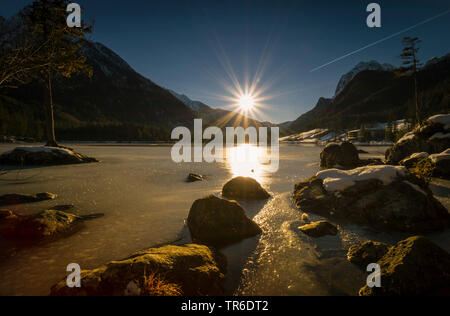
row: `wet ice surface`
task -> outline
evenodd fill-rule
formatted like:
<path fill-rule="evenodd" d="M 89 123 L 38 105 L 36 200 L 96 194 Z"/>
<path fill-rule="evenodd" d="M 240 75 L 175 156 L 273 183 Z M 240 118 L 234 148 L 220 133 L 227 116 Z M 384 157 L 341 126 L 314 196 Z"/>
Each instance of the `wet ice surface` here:
<path fill-rule="evenodd" d="M 191 242 L 184 224 L 193 201 L 209 194 L 219 194 L 223 185 L 237 173 L 247 175 L 253 167 L 225 163 L 203 164 L 174 164 L 170 157 L 170 147 L 135 146 L 69 145 L 79 152 L 97 158 L 103 162 L 96 164 L 62 166 L 14 171 L 0 177 L 0 194 L 50 192 L 58 194 L 58 200 L 9 208 L 27 215 L 58 205 L 73 204 L 84 213 L 105 213 L 105 217 L 87 222 L 83 230 L 74 235 L 51 243 L 20 251 L 0 264 L 0 295 L 47 295 L 51 286 L 66 276 L 66 266 L 71 263 L 79 263 L 83 269 L 91 269 L 112 260 L 125 258 L 135 251 L 174 241 L 178 243 Z M 357 226 L 339 223 L 340 235 L 314 239 L 306 236 L 298 231 L 302 213 L 292 206 L 291 197 L 294 184 L 300 180 L 314 175 L 318 169 L 318 161 L 321 148 L 313 146 L 283 145 L 280 150 L 280 170 L 275 174 L 257 174 L 258 179 L 275 197 L 264 203 L 242 203 L 250 217 L 260 224 L 264 232 L 260 237 L 250 239 L 221 250 L 228 257 L 227 294 L 246 295 L 355 295 L 367 276 L 345 260 L 346 251 L 350 245 L 369 239 L 393 243 L 409 236 L 402 234 L 375 233 Z M 449 232 L 434 234 L 430 237 L 448 250 Z M 186 176 L 192 172 L 206 175 L 207 181 L 194 183 L 185 183 Z M 375 155 L 383 155 L 385 147 L 363 148 Z M 13 145 L 0 145 L 0 152 L 12 149 Z M 440 194 L 444 200 L 448 191 L 441 187 Z M 311 220 L 321 219 L 309 213 Z"/>

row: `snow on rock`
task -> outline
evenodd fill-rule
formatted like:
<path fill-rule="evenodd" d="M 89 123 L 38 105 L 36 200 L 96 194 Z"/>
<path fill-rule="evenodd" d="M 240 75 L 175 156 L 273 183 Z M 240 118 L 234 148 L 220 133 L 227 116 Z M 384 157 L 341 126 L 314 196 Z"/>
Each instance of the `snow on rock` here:
<path fill-rule="evenodd" d="M 439 154 L 430 155 L 429 158 L 433 163 L 437 163 L 441 161 L 450 159 L 450 148 Z"/>
<path fill-rule="evenodd" d="M 425 152 L 420 152 L 422 153 L 415 153 L 413 154 L 409 157 L 407 159 L 425 158 L 429 157 L 429 154 Z"/>
<path fill-rule="evenodd" d="M 400 176 L 405 176 L 407 172 L 406 168 L 402 166 L 365 166 L 351 170 L 343 170 L 333 169 L 321 171 L 316 175 L 318 178 L 323 180 L 323 184 L 326 190 L 330 192 L 342 191 L 356 184 L 355 182 L 373 179 L 377 179 L 383 182 L 384 185 L 388 185 Z"/>
<path fill-rule="evenodd" d="M 415 135 L 415 133 L 414 132 L 410 132 L 406 134 L 399 140 L 398 140 L 397 144 L 403 143 L 404 142 L 408 140 L 414 139 Z"/>
<path fill-rule="evenodd" d="M 445 126 L 447 130 L 447 126 L 450 125 L 450 114 L 439 114 L 441 115 L 436 115 L 428 119 L 428 122 L 437 124 L 441 124 Z"/>

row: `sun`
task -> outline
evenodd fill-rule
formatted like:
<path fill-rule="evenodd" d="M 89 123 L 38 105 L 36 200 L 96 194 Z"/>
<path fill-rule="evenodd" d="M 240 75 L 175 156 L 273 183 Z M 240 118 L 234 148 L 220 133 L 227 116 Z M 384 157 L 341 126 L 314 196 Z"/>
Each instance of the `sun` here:
<path fill-rule="evenodd" d="M 252 109 L 254 107 L 255 103 L 253 96 L 250 94 L 243 94 L 239 99 L 239 104 L 240 108 L 244 111 L 248 111 Z"/>

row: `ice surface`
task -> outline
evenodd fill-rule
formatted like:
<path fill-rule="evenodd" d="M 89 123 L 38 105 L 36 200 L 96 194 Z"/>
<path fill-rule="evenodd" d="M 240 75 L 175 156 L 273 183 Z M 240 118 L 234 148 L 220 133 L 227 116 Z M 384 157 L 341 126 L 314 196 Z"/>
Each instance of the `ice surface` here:
<path fill-rule="evenodd" d="M 106 217 L 87 222 L 85 227 L 74 235 L 51 243 L 20 251 L 0 263 L 0 295 L 47 295 L 51 286 L 67 276 L 66 268 L 69 263 L 79 263 L 82 269 L 92 269 L 114 259 L 122 259 L 139 250 L 170 242 L 182 237 L 181 243 L 191 242 L 185 227 L 185 219 L 194 200 L 209 194 L 220 194 L 222 187 L 231 177 L 264 169 L 249 165 L 234 166 L 226 162 L 222 164 L 174 164 L 170 158 L 170 147 L 95 144 L 89 145 L 68 144 L 78 152 L 99 159 L 102 163 L 28 169 L 12 171 L 1 177 L 0 195 L 10 193 L 36 193 L 46 191 L 58 194 L 58 200 L 15 206 L 11 209 L 24 214 L 31 214 L 52 206 L 73 203 L 82 214 L 104 212 Z M 275 174 L 257 174 L 260 181 L 275 197 L 270 201 L 241 203 L 245 208 L 248 216 L 254 218 L 265 232 L 261 235 L 221 250 L 227 257 L 227 295 L 239 294 L 260 295 L 355 295 L 368 276 L 346 260 L 346 253 L 349 246 L 369 239 L 394 243 L 409 236 L 390 234 L 373 234 L 355 225 L 340 224 L 339 236 L 329 236 L 313 241 L 296 231 L 302 220 L 302 213 L 293 206 L 290 198 L 294 184 L 317 173 L 321 147 L 308 145 L 281 145 L 280 150 L 280 170 Z M 185 183 L 186 176 L 192 172 L 206 175 L 207 181 L 193 183 Z M 364 147 L 370 154 L 383 156 L 387 147 Z M 437 240 L 438 244 L 449 250 L 448 238 L 444 235 Z M 0 153 L 16 146 L 0 144 Z M 312 221 L 323 219 L 313 214 L 308 214 Z"/>

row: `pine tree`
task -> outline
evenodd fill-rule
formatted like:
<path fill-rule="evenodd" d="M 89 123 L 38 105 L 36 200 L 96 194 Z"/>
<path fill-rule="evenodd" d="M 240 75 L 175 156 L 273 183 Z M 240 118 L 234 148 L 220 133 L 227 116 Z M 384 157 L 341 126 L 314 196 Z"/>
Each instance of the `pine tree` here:
<path fill-rule="evenodd" d="M 30 34 L 29 30 L 26 25 L 18 25 L 18 23 L 11 23 L 0 16 L 0 88 L 14 88 L 18 85 L 27 83 L 32 80 L 32 74 L 46 66 L 46 64 L 36 58 L 43 47 L 35 42 Z"/>
<path fill-rule="evenodd" d="M 44 64 L 46 67 L 40 68 L 37 75 L 44 88 L 44 101 L 46 120 L 47 146 L 58 146 L 55 135 L 54 108 L 53 101 L 52 86 L 54 78 L 58 76 L 62 76 L 68 78 L 75 74 L 83 72 L 92 77 L 92 69 L 89 65 L 85 64 L 86 58 L 81 53 L 81 49 L 86 40 L 86 35 L 92 31 L 92 28 L 83 24 L 80 28 L 71 28 L 67 26 L 67 15 L 66 8 L 70 1 L 64 0 L 37 0 L 22 11 L 22 17 L 31 30 L 36 45 L 42 47 L 35 58 L 36 64 Z"/>
<path fill-rule="evenodd" d="M 417 74 L 419 70 L 422 65 L 417 57 L 419 50 L 418 44 L 422 41 L 417 37 L 405 37 L 402 42 L 404 47 L 401 55 L 400 56 L 403 61 L 403 65 L 399 71 L 402 74 L 406 74 L 412 76 L 414 81 L 415 103 L 415 114 L 417 123 L 420 124 L 422 123 L 421 110 L 419 103 L 418 81 Z"/>

